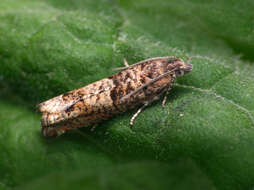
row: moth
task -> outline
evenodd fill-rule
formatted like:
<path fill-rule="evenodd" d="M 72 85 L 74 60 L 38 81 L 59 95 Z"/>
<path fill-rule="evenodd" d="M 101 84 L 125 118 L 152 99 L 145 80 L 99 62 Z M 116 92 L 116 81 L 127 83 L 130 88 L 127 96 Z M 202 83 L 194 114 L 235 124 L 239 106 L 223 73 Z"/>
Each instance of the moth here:
<path fill-rule="evenodd" d="M 45 137 L 56 137 L 68 131 L 82 127 L 94 125 L 104 120 L 106 120 L 117 114 L 122 113 L 135 108 L 139 108 L 130 120 L 130 125 L 133 125 L 134 121 L 141 111 L 150 104 L 164 95 L 162 106 L 164 107 L 166 102 L 167 96 L 176 78 L 192 71 L 192 64 L 185 63 L 182 59 L 175 57 L 157 57 L 141 61 L 132 65 L 128 65 L 127 61 L 124 58 L 124 66 L 116 69 L 122 71 L 109 77 L 95 82 L 84 87 L 65 93 L 39 104 L 37 107 L 38 112 L 42 113 L 41 123 L 42 127 L 42 135 Z"/>

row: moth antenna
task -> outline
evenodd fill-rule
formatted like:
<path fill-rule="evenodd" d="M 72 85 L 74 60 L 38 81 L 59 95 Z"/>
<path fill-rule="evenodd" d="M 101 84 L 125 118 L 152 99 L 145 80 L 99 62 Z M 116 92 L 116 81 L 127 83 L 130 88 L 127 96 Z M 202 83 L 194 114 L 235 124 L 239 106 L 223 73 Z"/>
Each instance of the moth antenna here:
<path fill-rule="evenodd" d="M 116 67 L 118 68 L 114 68 L 111 70 L 115 71 L 124 70 L 128 68 L 129 67 Z"/>
<path fill-rule="evenodd" d="M 124 62 L 123 60 L 125 67 L 129 67 L 129 65 L 126 59 L 127 58 L 124 58 Z"/>
<path fill-rule="evenodd" d="M 154 83 L 155 82 L 156 82 L 166 76 L 170 74 L 178 68 L 176 68 L 172 70 L 165 73 L 154 79 L 153 79 L 147 83 L 141 86 L 134 91 L 124 96 L 119 100 L 122 101 L 123 101 L 123 100 L 128 98 L 137 93 L 144 88 Z"/>
<path fill-rule="evenodd" d="M 120 67 L 114 68 L 111 70 L 116 71 L 123 70 L 134 67 L 138 65 L 142 64 L 148 61 L 151 61 L 161 59 L 166 59 L 175 58 L 175 56 L 167 56 L 163 57 L 160 57 L 150 58 L 136 63 L 131 65 L 128 64 L 125 58 L 124 59 L 124 64 L 127 63 L 128 65 L 129 66 L 125 65 L 125 67 Z"/>
<path fill-rule="evenodd" d="M 123 62 L 125 66 L 126 67 L 120 67 L 114 68 L 111 70 L 115 71 L 124 70 L 130 67 L 130 66 L 125 58 L 124 58 Z"/>

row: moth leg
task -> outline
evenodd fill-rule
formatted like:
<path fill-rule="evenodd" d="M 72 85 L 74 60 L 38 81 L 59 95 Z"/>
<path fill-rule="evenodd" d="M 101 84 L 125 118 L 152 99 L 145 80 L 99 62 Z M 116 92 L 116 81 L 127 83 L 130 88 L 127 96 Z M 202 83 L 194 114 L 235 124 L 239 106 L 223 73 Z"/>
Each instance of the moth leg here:
<path fill-rule="evenodd" d="M 163 109 L 164 108 L 167 100 L 167 95 L 168 97 L 169 91 L 172 89 L 169 87 L 166 92 L 163 99 L 162 104 Z"/>
<path fill-rule="evenodd" d="M 93 124 L 90 130 L 92 132 L 97 128 L 98 124 L 94 124 L 94 126 Z"/>
<path fill-rule="evenodd" d="M 144 103 L 144 105 L 140 108 L 138 110 L 132 117 L 130 121 L 130 125 L 133 126 L 133 124 L 138 115 L 142 112 L 143 109 L 153 102 L 159 99 L 160 97 L 160 95 L 159 95 L 157 96 L 156 96 L 152 99 Z"/>
<path fill-rule="evenodd" d="M 126 59 L 124 58 L 123 62 L 124 62 L 125 67 L 129 67 L 129 64 L 128 64 Z"/>
<path fill-rule="evenodd" d="M 53 127 L 42 127 L 42 128 L 41 132 L 44 137 L 47 138 L 57 137 L 65 133 L 65 130 L 61 129 L 57 129 Z"/>
<path fill-rule="evenodd" d="M 130 121 L 130 124 L 132 127 L 135 120 L 137 117 L 141 112 L 148 104 L 148 102 L 146 103 L 140 108 L 138 110 L 132 117 Z"/>

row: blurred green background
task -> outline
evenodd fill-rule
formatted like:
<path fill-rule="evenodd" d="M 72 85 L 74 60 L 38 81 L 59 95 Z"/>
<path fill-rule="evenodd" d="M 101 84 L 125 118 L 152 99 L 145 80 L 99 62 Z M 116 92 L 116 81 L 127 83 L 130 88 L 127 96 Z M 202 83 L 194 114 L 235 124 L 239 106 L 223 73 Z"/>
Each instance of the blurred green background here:
<path fill-rule="evenodd" d="M 152 189 L 164 189 L 183 190 L 187 189 L 250 190 L 254 188 L 254 35 L 254 1 L 250 0 L 128 0 L 35 0 L 0 0 L 0 189 L 6 190 L 15 189 L 101 189 Z M 67 134 L 52 140 L 45 140 L 40 133 L 40 117 L 35 111 L 36 104 L 65 92 L 85 85 L 113 74 L 112 68 L 123 66 L 123 57 L 131 64 L 144 59 L 158 56 L 178 56 L 186 61 L 190 58 L 194 67 L 193 72 L 179 79 L 169 95 L 166 108 L 162 109 L 160 100 L 148 108 L 138 117 L 132 130 L 129 126 L 129 120 L 135 110 L 125 113 L 99 125 L 94 132 L 84 128 Z"/>

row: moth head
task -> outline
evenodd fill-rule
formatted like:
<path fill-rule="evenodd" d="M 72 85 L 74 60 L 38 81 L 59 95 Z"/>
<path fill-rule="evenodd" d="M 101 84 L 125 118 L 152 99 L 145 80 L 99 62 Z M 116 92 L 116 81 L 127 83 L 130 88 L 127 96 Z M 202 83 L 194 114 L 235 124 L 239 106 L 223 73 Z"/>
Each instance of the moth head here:
<path fill-rule="evenodd" d="M 182 76 L 192 71 L 192 64 L 185 63 L 179 67 L 180 68 L 176 70 L 176 75 L 178 76 Z"/>
<path fill-rule="evenodd" d="M 186 63 L 181 59 L 177 58 L 172 58 L 168 60 L 169 66 L 170 66 L 170 70 L 175 70 L 175 73 L 177 77 L 182 76 L 192 71 L 192 64 Z"/>

